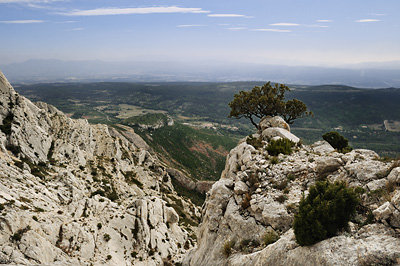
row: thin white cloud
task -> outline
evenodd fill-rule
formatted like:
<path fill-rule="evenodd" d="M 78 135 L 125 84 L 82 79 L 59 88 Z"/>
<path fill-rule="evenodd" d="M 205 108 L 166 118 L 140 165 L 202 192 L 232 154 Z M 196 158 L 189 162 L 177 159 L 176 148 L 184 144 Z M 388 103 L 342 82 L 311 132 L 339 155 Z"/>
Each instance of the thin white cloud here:
<path fill-rule="evenodd" d="M 231 30 L 237 31 L 240 30 L 245 30 L 248 28 L 246 27 L 231 27 L 226 29 Z"/>
<path fill-rule="evenodd" d="M 70 31 L 81 31 L 85 29 L 83 28 L 75 28 L 73 29 L 68 30 Z"/>
<path fill-rule="evenodd" d="M 54 23 L 61 24 L 69 24 L 78 22 L 76 21 L 58 21 L 60 22 L 56 22 Z"/>
<path fill-rule="evenodd" d="M 195 24 L 193 25 L 177 25 L 177 27 L 203 27 L 207 25 L 199 25 Z"/>
<path fill-rule="evenodd" d="M 294 23 L 275 23 L 271 24 L 268 25 L 272 26 L 300 26 L 300 24 Z"/>
<path fill-rule="evenodd" d="M 252 31 L 259 31 L 270 32 L 274 32 L 287 33 L 292 32 L 291 30 L 287 30 L 273 29 L 252 29 Z"/>
<path fill-rule="evenodd" d="M 40 3 L 46 3 L 59 2 L 63 0 L 0 0 L 0 4 L 5 3 L 23 4 L 27 4 Z"/>
<path fill-rule="evenodd" d="M 380 13 L 370 13 L 367 15 L 378 16 L 385 16 L 388 14 Z"/>
<path fill-rule="evenodd" d="M 357 20 L 354 22 L 361 23 L 376 22 L 377 22 L 381 21 L 377 19 L 359 19 L 361 20 Z"/>
<path fill-rule="evenodd" d="M 68 12 L 62 12 L 57 14 L 68 16 L 94 16 L 115 15 L 119 15 L 142 14 L 150 14 L 173 13 L 210 13 L 210 11 L 203 10 L 202 8 L 187 8 L 175 6 L 162 6 L 158 7 L 154 7 L 132 8 L 102 8 L 87 10 L 75 10 Z"/>
<path fill-rule="evenodd" d="M 331 23 L 334 21 L 332 20 L 327 20 L 323 19 L 325 20 L 318 20 L 315 22 L 326 23 Z"/>
<path fill-rule="evenodd" d="M 7 24 L 32 24 L 39 23 L 43 23 L 46 21 L 40 20 L 10 20 L 8 21 L 0 21 L 0 23 Z"/>
<path fill-rule="evenodd" d="M 247 16 L 239 14 L 210 14 L 206 16 L 211 17 L 217 17 L 221 18 L 234 17 L 243 17 L 243 18 L 247 17 Z"/>
<path fill-rule="evenodd" d="M 328 28 L 328 26 L 327 25 L 323 25 L 314 24 L 310 25 L 304 25 L 305 27 L 314 28 Z"/>

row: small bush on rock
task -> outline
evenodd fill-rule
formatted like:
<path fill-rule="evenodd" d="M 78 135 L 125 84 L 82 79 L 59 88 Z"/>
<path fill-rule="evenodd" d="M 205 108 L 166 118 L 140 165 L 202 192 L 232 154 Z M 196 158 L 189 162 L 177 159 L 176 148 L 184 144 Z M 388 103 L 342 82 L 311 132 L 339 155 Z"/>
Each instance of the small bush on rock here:
<path fill-rule="evenodd" d="M 353 149 L 352 148 L 348 146 L 348 139 L 345 139 L 344 136 L 340 135 L 339 133 L 335 131 L 331 131 L 322 135 L 323 139 L 329 143 L 332 147 L 336 149 L 340 152 L 344 153 L 349 152 Z"/>
<path fill-rule="evenodd" d="M 311 245 L 327 238 L 333 237 L 340 230 L 346 228 L 352 214 L 354 214 L 359 201 L 357 194 L 343 182 L 337 182 L 333 183 L 325 182 L 317 182 L 315 186 L 310 187 L 308 196 L 300 201 L 299 210 L 295 217 L 293 228 L 296 238 L 297 243 L 303 246 Z"/>
<path fill-rule="evenodd" d="M 279 236 L 276 232 L 272 231 L 269 231 L 262 236 L 264 244 L 266 245 L 264 246 L 267 246 L 274 243 L 278 240 L 279 240 L 280 237 Z"/>
<path fill-rule="evenodd" d="M 228 240 L 224 242 L 223 249 L 222 248 L 223 254 L 227 257 L 228 257 L 232 254 L 232 250 L 235 245 L 235 241 L 231 240 Z"/>
<path fill-rule="evenodd" d="M 279 158 L 277 156 L 273 156 L 270 160 L 270 163 L 274 165 L 274 164 L 278 164 L 279 162 Z"/>
<path fill-rule="evenodd" d="M 28 224 L 28 226 L 24 227 L 26 228 L 20 229 L 15 233 L 11 236 L 11 240 L 15 242 L 17 242 L 21 240 L 23 235 L 24 234 L 30 230 L 31 230 L 31 228 Z"/>
<path fill-rule="evenodd" d="M 246 143 L 253 146 L 255 149 L 259 149 L 263 147 L 262 141 L 262 137 L 256 138 L 251 135 L 249 135 L 246 140 Z"/>
<path fill-rule="evenodd" d="M 269 143 L 267 147 L 268 154 L 274 156 L 276 156 L 281 153 L 287 155 L 291 154 L 292 152 L 292 147 L 296 144 L 288 139 L 284 139 L 282 138 L 277 140 L 272 139 Z"/>
<path fill-rule="evenodd" d="M 106 235 L 105 233 L 103 237 L 106 242 L 109 242 L 111 240 L 111 236 L 110 235 L 106 233 Z"/>

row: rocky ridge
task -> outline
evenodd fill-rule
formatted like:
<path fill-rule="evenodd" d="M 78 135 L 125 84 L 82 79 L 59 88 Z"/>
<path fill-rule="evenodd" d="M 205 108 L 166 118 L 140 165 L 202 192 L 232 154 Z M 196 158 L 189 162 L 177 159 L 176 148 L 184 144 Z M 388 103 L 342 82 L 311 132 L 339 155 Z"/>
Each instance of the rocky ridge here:
<path fill-rule="evenodd" d="M 41 102 L 35 104 L 18 94 L 0 71 L 0 176 L 0 264 L 23 265 L 162 265 L 173 261 L 179 263 L 187 249 L 194 245 L 190 231 L 200 214 L 198 209 L 190 202 L 178 196 L 173 187 L 166 167 L 150 152 L 146 143 L 130 129 L 118 131 L 105 125 L 91 125 L 84 119 L 74 120 L 69 118 L 52 106 Z"/>
<path fill-rule="evenodd" d="M 183 265 L 329 265 L 400 265 L 400 163 L 395 161 L 387 162 L 383 160 L 373 151 L 360 149 L 344 154 L 336 152 L 327 142 L 321 141 L 309 146 L 301 145 L 298 138 L 289 132 L 290 128 L 281 118 L 264 118 L 258 133 L 241 141 L 228 155 L 225 168 L 219 181 L 214 184 L 208 193 L 202 213 L 202 220 L 197 232 L 198 246 L 190 251 L 184 261 Z M 296 243 L 292 224 L 302 195 L 307 196 L 309 187 L 319 180 L 346 181 L 349 186 L 357 188 L 361 200 L 356 214 L 349 223 L 349 229 L 340 233 L 336 236 L 310 246 L 300 246 Z M 277 157 L 269 156 L 266 147 L 271 139 L 288 138 L 298 144 L 291 155 L 281 154 Z M 254 140 L 258 140 L 259 145 L 251 145 Z"/>

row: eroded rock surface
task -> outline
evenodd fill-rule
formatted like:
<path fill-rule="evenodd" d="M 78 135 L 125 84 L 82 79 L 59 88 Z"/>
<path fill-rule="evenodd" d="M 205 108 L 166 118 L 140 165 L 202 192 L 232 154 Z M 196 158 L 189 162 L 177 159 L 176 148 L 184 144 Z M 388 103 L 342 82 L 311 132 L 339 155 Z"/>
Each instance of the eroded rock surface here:
<path fill-rule="evenodd" d="M 90 125 L 85 119 L 72 120 L 52 106 L 42 103 L 35 104 L 16 93 L 0 71 L 0 264 L 23 265 L 163 265 L 163 261 L 172 262 L 179 262 L 188 248 L 195 244 L 189 236 L 190 227 L 182 228 L 179 213 L 196 218 L 200 214 L 195 206 L 179 197 L 173 187 L 165 166 L 153 155 L 149 152 L 147 144 L 132 130 L 118 131 L 103 125 Z"/>

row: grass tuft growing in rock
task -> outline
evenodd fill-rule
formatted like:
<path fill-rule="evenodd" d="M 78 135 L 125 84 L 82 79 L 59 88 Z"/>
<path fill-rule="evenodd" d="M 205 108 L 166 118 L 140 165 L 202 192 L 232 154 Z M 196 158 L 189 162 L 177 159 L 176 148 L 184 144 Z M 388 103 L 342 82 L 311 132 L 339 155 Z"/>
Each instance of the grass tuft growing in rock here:
<path fill-rule="evenodd" d="M 223 246 L 222 251 L 225 257 L 229 257 L 232 253 L 233 252 L 233 248 L 235 245 L 235 241 L 233 240 L 229 240 L 225 241 Z"/>
<path fill-rule="evenodd" d="M 266 247 L 267 246 L 274 243 L 278 240 L 279 240 L 280 237 L 279 236 L 276 232 L 272 231 L 269 231 L 265 233 L 262 237 L 263 243 L 264 243 Z"/>

